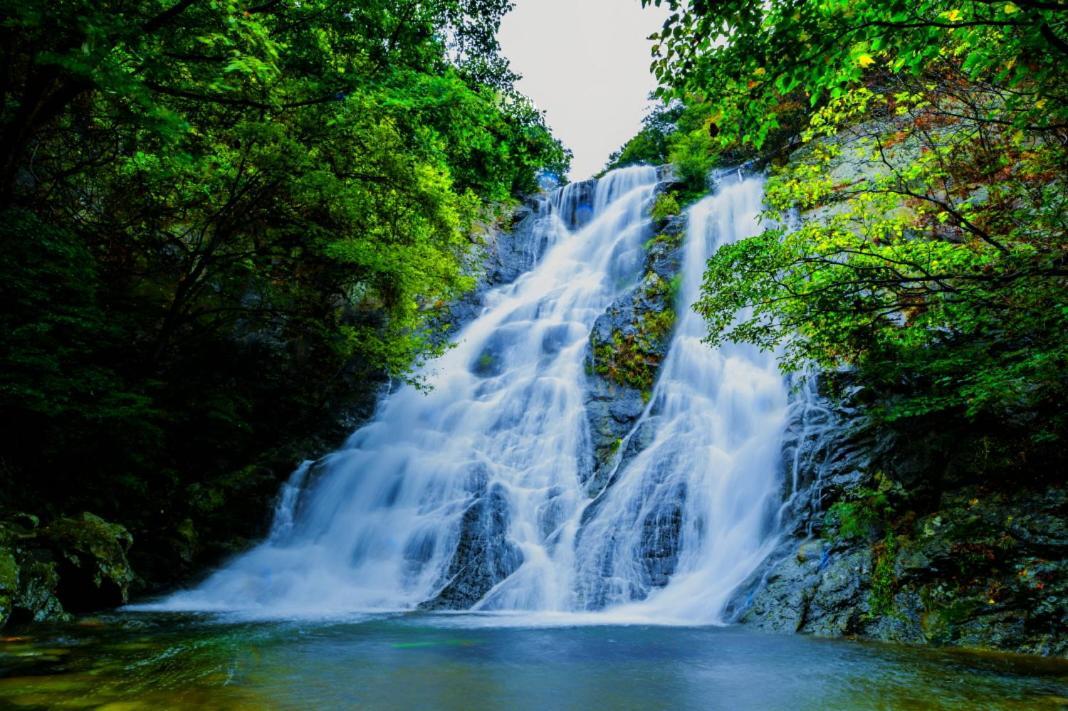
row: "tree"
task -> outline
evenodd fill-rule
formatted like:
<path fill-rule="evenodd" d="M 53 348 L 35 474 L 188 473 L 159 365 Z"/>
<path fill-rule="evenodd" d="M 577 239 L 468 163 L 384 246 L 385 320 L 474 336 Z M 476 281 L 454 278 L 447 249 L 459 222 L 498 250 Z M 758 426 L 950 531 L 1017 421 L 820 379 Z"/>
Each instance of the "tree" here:
<path fill-rule="evenodd" d="M 699 310 L 709 319 L 712 342 L 734 339 L 780 349 L 788 370 L 816 362 L 828 368 L 851 366 L 881 395 L 875 411 L 890 419 L 956 413 L 998 427 L 1022 425 L 1034 443 L 1063 437 L 1068 350 L 1066 296 L 1068 225 L 1064 192 L 1068 119 L 1064 74 L 1066 15 L 1059 3 L 974 1 L 957 3 L 783 2 L 668 3 L 673 11 L 659 37 L 655 67 L 666 95 L 699 92 L 708 99 L 720 144 L 764 145 L 790 106 L 805 108 L 804 147 L 768 181 L 768 229 L 757 237 L 723 248 L 710 260 Z"/>
<path fill-rule="evenodd" d="M 565 172 L 568 155 L 547 129 L 542 116 L 515 89 L 494 37 L 506 0 L 369 0 L 351 4 L 320 0 L 105 0 L 1 0 L 0 43 L 6 63 L 0 78 L 0 242 L 5 341 L 0 347 L 0 410 L 12 425 L 2 436 L 5 505 L 60 510 L 83 506 L 131 525 L 145 550 L 145 536 L 165 537 L 228 497 L 241 498 L 244 473 L 270 451 L 323 426 L 324 413 L 383 375 L 410 377 L 412 365 L 446 347 L 439 333 L 443 304 L 470 286 L 480 231 L 500 218 L 543 169 Z M 167 501 L 161 523 L 145 500 Z"/>

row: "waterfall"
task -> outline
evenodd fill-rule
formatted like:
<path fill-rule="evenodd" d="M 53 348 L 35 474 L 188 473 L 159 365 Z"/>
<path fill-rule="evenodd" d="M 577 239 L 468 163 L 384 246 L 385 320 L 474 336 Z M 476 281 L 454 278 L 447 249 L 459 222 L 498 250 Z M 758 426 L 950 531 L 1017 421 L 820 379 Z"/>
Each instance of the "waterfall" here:
<path fill-rule="evenodd" d="M 757 233 L 762 194 L 762 181 L 752 178 L 727 184 L 689 209 L 680 297 L 680 314 L 675 336 L 645 413 L 631 436 L 638 436 L 644 427 L 652 431 L 652 441 L 614 479 L 580 533 L 577 549 L 580 590 L 587 607 L 627 606 L 654 619 L 696 622 L 717 622 L 731 595 L 774 547 L 773 526 L 780 493 L 780 441 L 787 405 L 786 387 L 772 357 L 750 346 L 729 344 L 714 350 L 702 341 L 707 326 L 691 307 L 699 293 L 705 262 L 719 246 Z"/>
<path fill-rule="evenodd" d="M 584 361 L 590 330 L 599 315 L 639 280 L 650 225 L 647 215 L 657 182 L 655 168 L 637 167 L 613 171 L 601 179 L 559 189 L 539 214 L 538 238 L 548 245 L 531 271 L 485 295 L 481 314 L 459 332 L 457 346 L 422 370 L 430 390 L 402 386 L 381 402 L 374 418 L 351 436 L 344 448 L 297 472 L 283 493 L 270 538 L 193 588 L 144 607 L 174 610 L 226 610 L 279 617 L 425 608 L 619 614 L 652 621 L 716 623 L 733 590 L 757 567 L 773 545 L 775 512 L 780 500 L 781 435 L 787 402 L 785 386 L 770 356 L 745 346 L 728 345 L 716 350 L 703 343 L 704 323 L 689 307 L 698 295 L 704 263 L 717 246 L 755 233 L 763 188 L 760 179 L 737 180 L 689 209 L 677 328 L 658 380 L 634 432 L 649 444 L 613 472 L 610 485 L 592 500 L 583 484 L 590 448 L 584 401 L 587 377 Z"/>

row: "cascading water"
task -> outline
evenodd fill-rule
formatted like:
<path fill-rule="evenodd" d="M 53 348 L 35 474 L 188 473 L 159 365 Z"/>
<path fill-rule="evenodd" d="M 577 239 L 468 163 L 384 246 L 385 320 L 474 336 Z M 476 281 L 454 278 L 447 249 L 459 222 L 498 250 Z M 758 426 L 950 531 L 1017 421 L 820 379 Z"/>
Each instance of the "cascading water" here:
<path fill-rule="evenodd" d="M 715 246 L 756 232 L 762 182 L 750 178 L 725 187 L 690 209 L 678 324 L 663 369 L 639 425 L 650 444 L 611 474 L 611 484 L 592 501 L 583 485 L 590 447 L 584 406 L 586 342 L 595 319 L 638 277 L 649 229 L 646 213 L 655 190 L 656 170 L 638 167 L 613 171 L 596 183 L 558 190 L 542 216 L 539 237 L 549 245 L 540 262 L 512 284 L 487 292 L 483 313 L 459 333 L 457 346 L 424 370 L 430 392 L 404 386 L 382 402 L 374 419 L 352 435 L 345 447 L 313 467 L 299 469 L 284 492 L 269 539 L 214 574 L 200 586 L 150 606 L 156 609 L 230 610 L 274 616 L 321 615 L 421 607 L 550 612 L 614 611 L 650 621 L 716 623 L 732 591 L 756 568 L 772 546 L 786 390 L 770 356 L 733 344 L 714 351 L 701 341 L 704 323 L 689 307 L 697 296 L 704 264 Z M 592 203 L 579 218 L 578 201 Z"/>
<path fill-rule="evenodd" d="M 754 570 L 773 547 L 772 531 L 779 494 L 780 441 L 787 403 L 786 387 L 772 357 L 749 346 L 728 344 L 714 351 L 702 341 L 707 326 L 691 307 L 698 296 L 705 262 L 718 246 L 757 233 L 762 194 L 762 181 L 752 178 L 727 185 L 689 209 L 677 331 L 645 413 L 631 437 L 648 427 L 653 431 L 652 441 L 615 476 L 615 481 L 592 506 L 576 546 L 581 593 L 586 606 L 611 607 L 642 600 L 633 610 L 656 619 L 690 622 L 716 622 L 735 588 Z"/>

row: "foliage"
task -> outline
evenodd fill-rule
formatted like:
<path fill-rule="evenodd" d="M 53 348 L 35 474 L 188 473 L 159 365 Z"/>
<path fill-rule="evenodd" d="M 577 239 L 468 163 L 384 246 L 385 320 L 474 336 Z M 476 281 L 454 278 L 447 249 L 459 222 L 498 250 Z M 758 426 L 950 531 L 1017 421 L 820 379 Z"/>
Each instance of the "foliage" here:
<path fill-rule="evenodd" d="M 385 374 L 409 378 L 413 364 L 445 347 L 439 325 L 442 305 L 474 282 L 469 264 L 480 233 L 521 192 L 535 190 L 538 171 L 565 172 L 569 156 L 549 133 L 539 112 L 511 87 L 514 77 L 497 51 L 496 28 L 507 0 L 371 0 L 353 5 L 318 0 L 253 2 L 1 0 L 0 29 L 6 68 L 0 80 L 0 318 L 6 338 L 0 348 L 0 410 L 11 425 L 3 433 L 3 503 L 53 514 L 84 506 L 126 524 L 137 536 L 167 536 L 185 525 L 196 491 L 248 492 L 230 482 L 262 452 L 322 426 L 322 413 Z"/>
<path fill-rule="evenodd" d="M 644 120 L 642 129 L 621 149 L 610 156 L 606 170 L 634 163 L 671 164 L 679 184 L 678 196 L 685 205 L 705 194 L 708 189 L 708 177 L 711 170 L 726 158 L 741 161 L 742 154 L 737 150 L 738 146 L 723 146 L 716 139 L 717 131 L 710 118 L 710 105 L 701 99 L 699 94 L 687 94 L 682 97 L 658 103 Z"/>
<path fill-rule="evenodd" d="M 605 170 L 636 164 L 649 164 L 656 165 L 666 163 L 670 149 L 670 140 L 677 127 L 677 123 L 684 111 L 684 105 L 680 102 L 665 103 L 661 102 L 654 105 L 643 119 L 640 131 L 618 150 L 613 152 L 609 157 Z"/>
<path fill-rule="evenodd" d="M 653 37 L 654 72 L 661 83 L 660 95 L 670 97 L 696 93 L 709 98 L 721 141 L 740 140 L 760 147 L 798 104 L 816 108 L 829 99 L 837 99 L 875 72 L 914 76 L 925 74 L 932 63 L 955 57 L 968 81 L 1027 87 L 1023 92 L 1007 94 L 1005 109 L 1024 122 L 1054 115 L 1059 123 L 1066 116 L 1063 98 L 1063 63 L 1068 50 L 1068 19 L 1059 3 L 1028 0 L 998 2 L 966 0 L 949 5 L 936 0 L 875 2 L 774 0 L 764 3 L 729 0 L 713 3 L 702 0 L 643 0 L 644 5 L 667 6 L 671 11 L 661 31 Z"/>
<path fill-rule="evenodd" d="M 867 539 L 883 524 L 891 509 L 886 487 L 881 485 L 879 489 L 861 488 L 852 493 L 849 499 L 834 503 L 827 511 L 824 522 L 826 526 L 834 528 L 836 536 L 843 539 Z"/>
<path fill-rule="evenodd" d="M 794 369 L 813 361 L 827 368 L 853 366 L 881 396 L 876 412 L 889 420 L 942 413 L 1029 428 L 1035 444 L 1059 439 L 1066 424 L 1061 403 L 1068 392 L 1068 336 L 1065 174 L 1068 104 L 1065 100 L 1065 13 L 1038 2 L 884 3 L 682 3 L 671 0 L 672 13 L 659 37 L 655 67 L 667 96 L 699 91 L 710 98 L 721 145 L 739 141 L 759 147 L 781 128 L 789 107 L 806 107 L 805 146 L 768 181 L 768 228 L 762 235 L 722 248 L 710 262 L 698 309 L 709 319 L 713 343 L 738 339 L 780 351 L 785 368 Z"/>
<path fill-rule="evenodd" d="M 883 539 L 874 549 L 875 555 L 871 587 L 868 594 L 869 618 L 878 618 L 895 612 L 894 599 L 897 583 L 894 571 L 896 558 L 898 550 L 898 540 L 892 531 L 888 531 Z"/>
<path fill-rule="evenodd" d="M 679 214 L 681 210 L 681 208 L 675 194 L 668 192 L 663 192 L 658 195 L 650 211 L 650 217 L 655 221 L 662 221 Z"/>
<path fill-rule="evenodd" d="M 643 311 L 631 329 L 612 331 L 611 340 L 596 344 L 593 350 L 592 366 L 595 372 L 619 384 L 640 390 L 646 397 L 651 390 L 665 352 L 665 347 L 676 322 L 676 313 L 673 306 L 673 283 L 663 279 L 654 273 L 647 277 L 641 287 L 640 299 L 654 307 Z"/>

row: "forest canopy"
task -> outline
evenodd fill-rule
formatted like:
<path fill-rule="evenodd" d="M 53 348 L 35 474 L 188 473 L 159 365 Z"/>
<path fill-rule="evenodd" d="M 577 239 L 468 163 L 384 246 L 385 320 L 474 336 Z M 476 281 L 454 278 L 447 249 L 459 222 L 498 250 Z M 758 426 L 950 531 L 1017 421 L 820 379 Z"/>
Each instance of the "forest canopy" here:
<path fill-rule="evenodd" d="M 709 166 L 758 155 L 772 163 L 767 189 L 766 232 L 720 250 L 709 263 L 698 310 L 708 318 L 712 344 L 731 339 L 779 350 L 785 368 L 853 369 L 878 396 L 873 412 L 889 421 L 950 416 L 985 425 L 977 430 L 1010 440 L 1014 458 L 1063 440 L 1068 390 L 1068 216 L 1064 178 L 1068 157 L 1068 12 L 1062 2 L 966 0 L 959 3 L 773 0 L 765 3 L 645 0 L 672 12 L 654 40 L 654 66 L 663 100 L 682 104 L 691 117 L 668 132 L 667 156 L 683 152 L 690 163 Z"/>
<path fill-rule="evenodd" d="M 513 88 L 514 76 L 498 52 L 496 32 L 508 0 L 211 0 L 2 0 L 0 10 L 4 67 L 0 80 L 0 223 L 2 227 L 0 410 L 4 413 L 2 504 L 46 514 L 85 506 L 149 536 L 178 534 L 191 512 L 220 511 L 226 497 L 240 497 L 250 462 L 281 443 L 322 426 L 323 413 L 350 392 L 384 375 L 405 376 L 419 359 L 442 349 L 440 307 L 473 284 L 471 263 L 480 237 L 544 171 L 564 175 L 570 156 L 551 135 L 540 113 Z"/>

